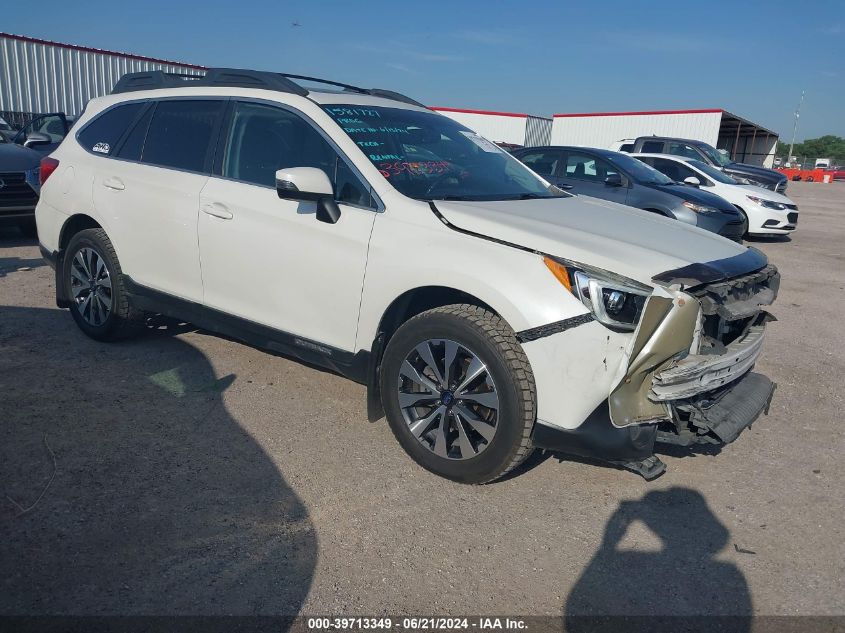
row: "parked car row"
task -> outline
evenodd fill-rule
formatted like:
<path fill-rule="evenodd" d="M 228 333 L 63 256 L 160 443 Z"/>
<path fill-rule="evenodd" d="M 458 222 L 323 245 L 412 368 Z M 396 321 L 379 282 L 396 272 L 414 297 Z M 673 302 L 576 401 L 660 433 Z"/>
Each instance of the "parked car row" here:
<path fill-rule="evenodd" d="M 0 118 L 0 226 L 18 226 L 25 236 L 36 237 L 35 209 L 40 189 L 39 176 L 39 166 L 41 158 L 58 147 L 70 128 L 69 120 L 61 112 L 36 117 L 29 124 L 17 130 Z"/>
<path fill-rule="evenodd" d="M 768 188 L 742 183 L 725 171 L 695 157 L 669 153 L 627 153 L 593 148 L 561 146 L 514 149 L 513 155 L 550 182 L 565 190 L 623 204 L 678 220 L 713 232 L 736 241 L 741 241 L 744 236 L 784 235 L 796 229 L 799 209 L 788 197 L 777 192 L 781 187 L 775 182 Z M 659 140 L 651 146 L 665 150 L 694 147 L 695 142 Z M 631 148 L 650 146 L 638 139 L 630 144 Z"/>
<path fill-rule="evenodd" d="M 699 161 L 719 169 L 741 184 L 760 186 L 781 193 L 785 192 L 789 182 L 782 173 L 754 165 L 732 161 L 729 157 L 704 141 L 688 139 L 652 136 L 646 136 L 633 139 L 624 139 L 612 145 L 611 149 L 631 153 L 669 154 Z"/>
<path fill-rule="evenodd" d="M 769 307 L 777 295 L 779 274 L 762 253 L 737 243 L 746 222 L 732 204 L 708 191 L 707 182 L 683 185 L 628 154 L 578 148 L 544 148 L 519 154 L 536 172 L 480 135 L 398 93 L 328 82 L 328 90 L 305 88 L 297 75 L 213 68 L 200 80 L 147 71 L 122 77 L 111 95 L 90 101 L 74 132 L 40 163 L 41 198 L 35 211 L 42 254 L 55 270 L 57 305 L 68 309 L 81 331 L 99 341 L 113 341 L 142 332 L 146 313 L 160 313 L 331 369 L 366 384 L 369 418 L 386 417 L 399 443 L 419 465 L 442 476 L 466 483 L 489 482 L 509 472 L 538 447 L 604 460 L 653 479 L 666 469 L 654 452 L 656 441 L 679 445 L 731 443 L 767 408 L 775 386 L 752 367 L 761 353 Z"/>

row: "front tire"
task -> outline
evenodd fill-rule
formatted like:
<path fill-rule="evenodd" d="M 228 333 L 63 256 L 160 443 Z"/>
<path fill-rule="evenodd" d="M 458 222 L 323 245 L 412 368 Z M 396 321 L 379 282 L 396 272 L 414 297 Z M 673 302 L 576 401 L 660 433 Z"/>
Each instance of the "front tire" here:
<path fill-rule="evenodd" d="M 143 325 L 143 313 L 133 308 L 129 304 L 121 268 L 113 245 L 104 230 L 97 228 L 83 230 L 73 236 L 68 244 L 63 261 L 63 277 L 68 296 L 71 302 L 70 312 L 80 329 L 91 338 L 101 341 L 112 341 L 127 338 L 141 332 Z"/>
<path fill-rule="evenodd" d="M 512 329 L 498 316 L 478 306 L 462 304 L 436 308 L 417 315 L 402 325 L 389 341 L 381 366 L 381 392 L 387 419 L 396 438 L 412 459 L 431 472 L 460 483 L 479 484 L 498 479 L 524 461 L 532 452 L 530 436 L 536 418 L 536 393 L 533 375 L 527 358 Z"/>

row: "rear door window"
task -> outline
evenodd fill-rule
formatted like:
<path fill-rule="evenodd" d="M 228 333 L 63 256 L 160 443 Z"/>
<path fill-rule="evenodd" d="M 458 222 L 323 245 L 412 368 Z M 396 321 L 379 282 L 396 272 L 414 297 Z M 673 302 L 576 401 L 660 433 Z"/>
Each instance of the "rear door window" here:
<path fill-rule="evenodd" d="M 640 151 L 643 153 L 663 153 L 664 141 L 646 141 L 642 143 L 642 148 Z"/>
<path fill-rule="evenodd" d="M 687 144 L 678 142 L 670 142 L 668 152 L 670 154 L 698 160 L 702 156 L 693 147 Z"/>
<path fill-rule="evenodd" d="M 567 156 L 565 170 L 566 177 L 595 182 L 603 182 L 609 175 L 620 173 L 611 164 L 601 159 L 588 155 L 575 152 L 570 152 Z"/>
<path fill-rule="evenodd" d="M 221 100 L 211 100 L 191 99 L 189 100 L 164 100 L 159 102 L 152 117 L 143 147 L 142 162 L 158 166 L 173 168 L 196 172 L 209 172 L 212 143 L 225 102 Z"/>
<path fill-rule="evenodd" d="M 553 150 L 528 152 L 519 156 L 520 160 L 538 174 L 545 176 L 554 176 L 557 170 L 561 153 Z"/>
<path fill-rule="evenodd" d="M 659 171 L 676 182 L 682 182 L 689 177 L 697 177 L 701 182 L 702 178 L 695 171 L 679 162 L 670 159 L 654 158 L 652 166 Z"/>
<path fill-rule="evenodd" d="M 119 158 L 135 161 L 139 161 L 141 156 L 150 121 L 154 110 L 154 106 L 150 106 L 141 116 L 139 120 L 135 123 L 128 135 L 123 142 L 116 155 Z"/>
<path fill-rule="evenodd" d="M 111 155 L 115 150 L 119 140 L 145 104 L 141 101 L 117 106 L 103 112 L 87 125 L 78 133 L 77 140 L 87 151 L 102 155 Z"/>

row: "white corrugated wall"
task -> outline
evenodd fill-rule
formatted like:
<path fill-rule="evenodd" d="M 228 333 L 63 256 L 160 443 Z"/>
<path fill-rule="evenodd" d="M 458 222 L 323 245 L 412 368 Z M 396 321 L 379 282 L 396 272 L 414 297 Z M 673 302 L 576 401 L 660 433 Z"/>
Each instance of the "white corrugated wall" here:
<path fill-rule="evenodd" d="M 552 122 L 552 118 L 533 116 L 527 116 L 526 126 L 525 146 L 544 146 L 549 144 L 551 139 Z"/>
<path fill-rule="evenodd" d="M 142 60 L 110 53 L 86 51 L 47 43 L 16 39 L 0 35 L 0 111 L 39 113 L 61 111 L 73 116 L 79 114 L 91 98 L 108 94 L 119 78 L 125 73 L 152 70 L 198 75 L 205 72 L 194 67 Z"/>
<path fill-rule="evenodd" d="M 510 143 L 521 145 L 525 145 L 526 125 L 527 115 L 509 115 L 493 113 L 482 113 L 446 110 L 438 108 L 432 108 L 441 114 L 453 119 L 491 141 Z"/>
<path fill-rule="evenodd" d="M 651 135 L 658 135 L 701 140 L 715 146 L 718 138 L 722 112 L 707 112 L 706 113 L 660 114 L 635 114 L 568 116 L 554 116 L 551 143 L 555 145 L 574 145 L 607 148 L 613 143 L 622 139 Z"/>

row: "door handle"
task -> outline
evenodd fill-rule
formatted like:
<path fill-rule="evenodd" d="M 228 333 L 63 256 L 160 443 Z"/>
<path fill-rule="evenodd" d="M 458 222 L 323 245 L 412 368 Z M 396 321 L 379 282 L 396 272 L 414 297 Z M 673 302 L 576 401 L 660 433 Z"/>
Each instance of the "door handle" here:
<path fill-rule="evenodd" d="M 561 189 L 566 190 L 572 189 L 574 186 L 570 184 L 557 184 L 556 186 Z"/>
<path fill-rule="evenodd" d="M 233 215 L 229 209 L 223 204 L 217 202 L 204 205 L 203 204 L 202 211 L 208 215 L 222 219 L 228 220 L 233 218 Z"/>
<path fill-rule="evenodd" d="M 117 191 L 121 191 L 125 189 L 125 186 L 121 179 L 116 177 L 110 177 L 103 181 L 103 186 L 110 189 Z"/>

